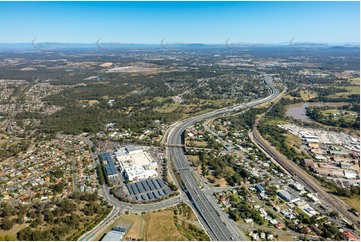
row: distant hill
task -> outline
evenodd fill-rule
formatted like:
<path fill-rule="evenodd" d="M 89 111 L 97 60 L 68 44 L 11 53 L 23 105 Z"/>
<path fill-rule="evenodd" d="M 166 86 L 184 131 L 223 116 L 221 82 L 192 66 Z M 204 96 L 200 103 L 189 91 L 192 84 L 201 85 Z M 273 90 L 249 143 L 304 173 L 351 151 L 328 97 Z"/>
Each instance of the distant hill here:
<path fill-rule="evenodd" d="M 337 50 L 335 51 L 339 50 L 341 51 L 348 50 L 360 50 L 360 47 L 359 46 L 355 46 L 350 45 L 346 46 L 332 46 L 326 49 L 331 50 Z"/>

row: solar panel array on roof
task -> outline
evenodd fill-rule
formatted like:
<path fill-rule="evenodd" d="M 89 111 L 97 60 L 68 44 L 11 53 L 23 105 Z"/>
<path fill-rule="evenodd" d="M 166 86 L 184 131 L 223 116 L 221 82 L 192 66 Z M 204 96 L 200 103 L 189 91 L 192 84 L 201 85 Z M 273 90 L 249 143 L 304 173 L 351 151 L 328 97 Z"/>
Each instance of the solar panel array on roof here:
<path fill-rule="evenodd" d="M 106 161 L 108 163 L 104 165 L 104 166 L 106 170 L 106 172 L 108 176 L 112 175 L 116 175 L 118 173 L 114 163 L 114 161 L 109 154 L 110 153 L 104 153 L 100 156 L 102 156 L 102 159 Z"/>
<path fill-rule="evenodd" d="M 150 189 L 146 182 L 145 181 L 141 181 L 141 183 L 146 191 L 149 191 Z"/>
<path fill-rule="evenodd" d="M 145 180 L 126 185 L 129 191 L 129 194 L 134 196 L 138 200 L 147 200 L 158 199 L 161 197 L 169 195 L 171 193 L 170 189 L 166 186 L 162 180 L 158 178 L 154 179 L 155 178 L 150 178 Z"/>
<path fill-rule="evenodd" d="M 155 187 L 150 179 L 147 179 L 146 181 L 149 186 L 151 190 L 155 190 Z"/>
<path fill-rule="evenodd" d="M 148 196 L 146 195 L 148 194 L 142 194 L 141 196 L 143 200 L 149 200 Z"/>
<path fill-rule="evenodd" d="M 155 198 L 160 198 L 160 197 L 157 191 L 154 191 L 152 192 Z"/>
<path fill-rule="evenodd" d="M 162 190 L 158 190 L 158 192 L 160 196 L 164 196 L 165 195 L 163 191 Z"/>
<path fill-rule="evenodd" d="M 132 189 L 135 195 L 139 194 L 140 193 L 137 188 L 135 184 L 131 184 Z"/>
<path fill-rule="evenodd" d="M 155 179 L 152 179 L 152 182 L 156 188 L 156 189 L 160 189 L 161 188 L 158 183 Z"/>
<path fill-rule="evenodd" d="M 135 194 L 132 189 L 130 184 L 128 184 L 126 185 L 128 190 L 130 194 L 131 195 L 135 195 Z"/>
<path fill-rule="evenodd" d="M 170 192 L 168 188 L 164 188 L 166 189 L 163 189 L 163 191 L 166 195 L 170 194 Z"/>
<path fill-rule="evenodd" d="M 144 193 L 145 191 L 143 187 L 140 182 L 137 182 L 135 183 L 140 193 Z"/>
<path fill-rule="evenodd" d="M 156 179 L 160 186 L 163 187 L 165 186 L 164 182 L 159 178 Z"/>
<path fill-rule="evenodd" d="M 147 192 L 147 196 L 150 198 L 148 199 L 154 199 L 155 198 L 153 194 L 151 193 L 153 192 L 149 192 L 148 194 Z"/>

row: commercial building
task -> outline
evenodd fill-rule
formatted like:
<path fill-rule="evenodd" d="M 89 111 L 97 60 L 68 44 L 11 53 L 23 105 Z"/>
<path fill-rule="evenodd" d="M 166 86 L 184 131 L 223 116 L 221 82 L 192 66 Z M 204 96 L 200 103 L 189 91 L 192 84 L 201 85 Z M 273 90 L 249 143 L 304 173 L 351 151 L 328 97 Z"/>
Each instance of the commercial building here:
<path fill-rule="evenodd" d="M 318 139 L 318 136 L 314 135 L 305 134 L 301 136 L 303 137 L 301 138 L 306 139 Z"/>
<path fill-rule="evenodd" d="M 142 149 L 142 147 L 133 146 L 129 146 L 119 150 L 115 154 L 116 158 L 120 165 L 125 178 L 131 181 L 136 181 L 154 177 L 158 175 L 157 171 L 158 163 L 152 159 L 149 154 Z"/>
<path fill-rule="evenodd" d="M 258 192 L 260 193 L 265 192 L 265 190 L 261 185 L 257 184 L 255 187 Z"/>
<path fill-rule="evenodd" d="M 340 167 L 343 169 L 348 169 L 353 168 L 354 164 L 345 162 L 340 162 Z"/>
<path fill-rule="evenodd" d="M 124 236 L 125 232 L 125 230 L 112 230 L 108 232 L 101 240 L 102 241 L 122 241 L 122 237 Z"/>
<path fill-rule="evenodd" d="M 306 138 L 307 139 L 303 139 L 308 143 L 314 143 L 318 144 L 319 142 L 319 140 L 318 139 Z"/>
<path fill-rule="evenodd" d="M 104 153 L 101 155 L 103 162 L 104 166 L 108 177 L 110 178 L 114 178 L 118 176 L 118 172 L 116 167 L 115 166 L 114 160 L 112 159 L 109 153 Z"/>
<path fill-rule="evenodd" d="M 133 146 L 127 146 L 129 147 L 125 147 L 126 152 L 130 155 L 140 153 L 144 152 L 143 151 L 141 147 Z"/>
<path fill-rule="evenodd" d="M 315 158 L 316 159 L 319 161 L 327 161 L 327 158 L 325 156 L 321 155 L 316 155 Z"/>
<path fill-rule="evenodd" d="M 293 186 L 296 190 L 301 191 L 304 189 L 304 186 L 297 182 L 295 182 L 292 184 L 292 188 Z"/>
<path fill-rule="evenodd" d="M 344 171 L 344 175 L 346 179 L 356 179 L 357 177 L 357 173 L 352 171 Z"/>
<path fill-rule="evenodd" d="M 316 203 L 319 202 L 319 199 L 312 194 L 309 193 L 305 195 L 312 200 L 312 201 Z"/>
<path fill-rule="evenodd" d="M 126 165 L 124 168 L 124 174 L 125 178 L 131 181 L 141 180 L 157 176 L 157 172 L 154 170 L 147 170 L 143 167 L 145 166 L 139 166 L 129 163 L 125 163 Z"/>
<path fill-rule="evenodd" d="M 289 192 L 285 190 L 280 190 L 282 191 L 277 192 L 277 196 L 284 200 L 284 201 L 289 202 L 295 202 L 299 200 L 300 200 L 300 198 Z"/>

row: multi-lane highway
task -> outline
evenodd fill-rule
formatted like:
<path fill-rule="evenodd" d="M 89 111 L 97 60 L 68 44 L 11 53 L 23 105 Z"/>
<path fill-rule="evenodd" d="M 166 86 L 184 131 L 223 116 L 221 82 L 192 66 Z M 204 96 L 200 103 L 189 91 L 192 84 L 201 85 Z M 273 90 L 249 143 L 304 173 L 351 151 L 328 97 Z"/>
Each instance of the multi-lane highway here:
<path fill-rule="evenodd" d="M 167 156 L 171 158 L 185 186 L 185 194 L 154 204 L 148 204 L 138 205 L 121 202 L 109 194 L 109 189 L 104 185 L 101 192 L 103 197 L 113 206 L 112 212 L 97 226 L 92 230 L 83 235 L 79 240 L 93 240 L 99 233 L 104 225 L 105 226 L 115 219 L 120 213 L 125 211 L 134 212 L 152 211 L 176 205 L 181 202 L 187 202 L 184 195 L 187 195 L 194 210 L 197 214 L 200 220 L 202 225 L 206 230 L 212 240 L 246 240 L 246 239 L 235 224 L 227 218 L 223 211 L 221 211 L 214 200 L 209 194 L 205 194 L 198 186 L 193 170 L 190 167 L 184 153 L 183 147 L 171 146 L 167 148 Z M 162 143 L 178 145 L 182 145 L 181 135 L 186 128 L 199 121 L 222 114 L 232 113 L 238 110 L 249 108 L 273 100 L 278 97 L 279 91 L 273 87 L 270 81 L 270 77 L 265 77 L 265 83 L 269 88 L 271 95 L 265 98 L 247 103 L 227 107 L 197 116 L 177 123 L 173 125 L 168 129 Z"/>
<path fill-rule="evenodd" d="M 266 76 L 265 80 L 265 84 L 269 87 L 271 95 L 265 98 L 229 107 L 227 107 L 187 119 L 172 126 L 166 134 L 165 140 L 169 146 L 167 148 L 167 154 L 173 163 L 180 177 L 184 184 L 186 193 L 203 226 L 209 234 L 211 239 L 224 241 L 231 240 L 247 240 L 240 231 L 227 221 L 222 221 L 221 216 L 225 220 L 224 214 L 220 214 L 215 207 L 215 204 L 203 192 L 198 186 L 197 182 L 194 176 L 194 172 L 190 167 L 188 162 L 184 154 L 184 148 L 170 145 L 181 145 L 183 141 L 181 137 L 186 128 L 202 120 L 226 113 L 234 112 L 238 110 L 251 107 L 274 100 L 278 96 L 279 91 L 271 85 L 270 77 Z"/>

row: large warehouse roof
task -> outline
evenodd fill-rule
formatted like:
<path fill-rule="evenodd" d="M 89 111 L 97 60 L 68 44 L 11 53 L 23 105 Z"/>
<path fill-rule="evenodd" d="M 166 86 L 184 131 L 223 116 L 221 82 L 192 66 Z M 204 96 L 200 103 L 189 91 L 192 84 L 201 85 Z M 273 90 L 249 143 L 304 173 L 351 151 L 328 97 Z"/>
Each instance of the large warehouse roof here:
<path fill-rule="evenodd" d="M 109 232 L 100 240 L 103 241 L 121 241 L 124 234 L 124 232 L 114 231 L 113 230 Z"/>
<path fill-rule="evenodd" d="M 300 197 L 298 197 L 291 193 L 285 190 L 281 190 L 283 191 L 279 191 L 277 194 L 278 196 L 287 202 L 294 202 L 300 199 L 298 198 Z"/>

